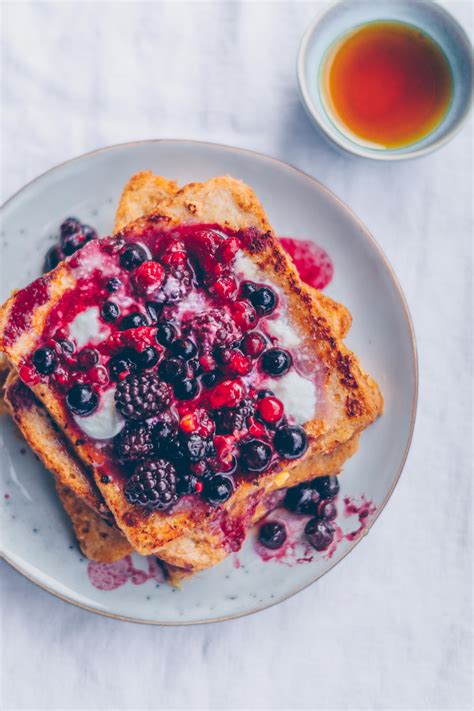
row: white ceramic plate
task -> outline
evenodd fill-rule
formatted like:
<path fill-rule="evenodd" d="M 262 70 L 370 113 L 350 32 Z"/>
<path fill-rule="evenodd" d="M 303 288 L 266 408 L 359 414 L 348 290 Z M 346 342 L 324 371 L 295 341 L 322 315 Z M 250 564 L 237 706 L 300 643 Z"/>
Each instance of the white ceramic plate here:
<path fill-rule="evenodd" d="M 326 293 L 350 307 L 354 321 L 347 341 L 382 388 L 386 403 L 384 416 L 363 435 L 359 452 L 347 464 L 341 480 L 341 495 L 359 499 L 363 494 L 377 509 L 365 521 L 370 527 L 386 503 L 400 475 L 409 448 L 415 417 L 417 390 L 417 370 L 414 334 L 406 304 L 390 265 L 363 224 L 325 187 L 291 166 L 252 152 L 218 145 L 185 141 L 149 141 L 112 147 L 77 158 L 46 173 L 22 189 L 4 206 L 1 300 L 14 288 L 22 287 L 39 274 L 45 252 L 62 219 L 72 214 L 95 226 L 102 235 L 112 229 L 115 207 L 123 186 L 132 173 L 146 168 L 177 180 L 182 184 L 228 173 L 251 184 L 262 202 L 277 233 L 313 240 L 329 252 L 335 266 L 335 276 Z M 129 576 L 129 581 L 113 590 L 99 590 L 89 581 L 87 560 L 82 557 L 49 476 L 23 444 L 9 419 L 3 417 L 0 425 L 2 474 L 0 495 L 3 557 L 27 578 L 60 597 L 96 612 L 127 620 L 166 624 L 181 624 L 228 619 L 260 610 L 283 600 L 318 579 L 344 557 L 363 535 L 343 538 L 331 556 L 314 552 L 310 562 L 264 561 L 255 553 L 252 535 L 241 552 L 215 568 L 195 576 L 178 591 L 123 564 L 121 568 L 108 571 L 110 586 Z M 345 518 L 341 510 L 338 522 L 346 533 L 358 528 L 358 517 Z M 148 571 L 148 561 L 135 555 L 132 562 L 135 569 Z"/>

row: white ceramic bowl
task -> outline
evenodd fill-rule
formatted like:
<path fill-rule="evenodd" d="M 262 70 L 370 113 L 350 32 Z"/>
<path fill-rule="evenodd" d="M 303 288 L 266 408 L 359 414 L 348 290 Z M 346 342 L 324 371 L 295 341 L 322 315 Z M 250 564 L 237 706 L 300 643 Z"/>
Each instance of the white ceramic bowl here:
<path fill-rule="evenodd" d="M 414 335 L 407 307 L 394 273 L 374 239 L 352 212 L 324 186 L 291 166 L 257 153 L 224 146 L 190 141 L 146 141 L 107 148 L 72 160 L 40 176 L 9 200 L 3 210 L 1 301 L 15 288 L 22 287 L 40 273 L 44 255 L 61 221 L 70 214 L 94 225 L 103 236 L 112 230 L 115 209 L 124 183 L 138 170 L 151 169 L 182 184 L 228 173 L 247 182 L 256 190 L 278 234 L 314 240 L 330 254 L 336 271 L 327 293 L 348 306 L 354 319 L 347 341 L 379 383 L 385 398 L 385 413 L 362 437 L 359 452 L 346 464 L 341 481 L 341 498 L 366 496 L 377 509 L 366 521 L 370 527 L 384 507 L 400 475 L 412 437 L 417 399 L 417 371 Z M 242 550 L 213 569 L 194 576 L 178 591 L 145 574 L 153 562 L 134 555 L 133 565 L 142 572 L 134 573 L 127 563 L 108 571 L 109 581 L 130 577 L 122 586 L 106 591 L 95 588 L 88 576 L 88 564 L 78 549 L 71 527 L 55 492 L 52 479 L 20 439 L 10 419 L 0 419 L 0 525 L 3 557 L 32 581 L 60 597 L 95 612 L 122 619 L 159 624 L 188 624 L 232 618 L 262 609 L 283 600 L 318 579 L 353 549 L 362 537 L 369 552 L 370 538 L 359 535 L 353 540 L 342 540 L 332 556 L 314 552 L 313 559 L 294 566 L 257 557 L 251 536 Z M 350 526 L 350 518 L 340 522 Z"/>
<path fill-rule="evenodd" d="M 298 54 L 297 75 L 301 98 L 309 116 L 325 137 L 338 147 L 354 155 L 375 160 L 398 160 L 422 156 L 442 146 L 460 130 L 470 110 L 472 99 L 472 46 L 464 30 L 449 12 L 429 0 L 379 0 L 341 0 L 315 18 L 303 37 Z M 453 74 L 453 96 L 446 115 L 436 129 L 415 143 L 401 148 L 388 149 L 367 146 L 352 139 L 335 124 L 324 106 L 319 87 L 319 73 L 328 48 L 337 40 L 356 27 L 377 20 L 391 20 L 408 23 L 419 28 L 437 42 L 446 56 Z"/>

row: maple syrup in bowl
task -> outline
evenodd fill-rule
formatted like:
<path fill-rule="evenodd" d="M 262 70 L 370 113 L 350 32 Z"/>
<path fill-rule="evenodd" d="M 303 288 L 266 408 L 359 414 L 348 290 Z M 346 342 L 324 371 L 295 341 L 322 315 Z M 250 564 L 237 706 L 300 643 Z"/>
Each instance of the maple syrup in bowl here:
<path fill-rule="evenodd" d="M 413 144 L 426 136 L 438 126 L 446 115 L 451 101 L 453 81 L 448 60 L 438 45 L 426 34 L 414 26 L 398 22 L 372 22 L 357 28 L 346 35 L 329 49 L 321 66 L 319 81 L 323 102 L 338 128 L 356 141 L 382 148 L 396 148 Z"/>
<path fill-rule="evenodd" d="M 323 134 L 339 147 L 357 155 L 381 160 L 392 160 L 422 155 L 442 145 L 460 128 L 469 111 L 472 98 L 472 49 L 468 38 L 461 26 L 445 9 L 430 2 L 405 0 L 360 0 L 356 3 L 344 0 L 334 5 L 314 21 L 303 38 L 298 59 L 298 82 L 304 106 Z"/>

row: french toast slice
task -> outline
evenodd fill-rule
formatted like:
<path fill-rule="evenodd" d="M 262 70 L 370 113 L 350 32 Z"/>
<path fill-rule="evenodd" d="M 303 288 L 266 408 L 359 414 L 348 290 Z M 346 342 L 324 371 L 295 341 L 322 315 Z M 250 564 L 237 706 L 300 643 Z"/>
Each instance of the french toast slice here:
<path fill-rule="evenodd" d="M 136 219 L 147 215 L 158 208 L 165 199 L 170 199 L 178 192 L 179 188 L 176 182 L 154 174 L 149 170 L 134 174 L 124 187 L 117 207 L 114 234 Z M 348 309 L 343 305 L 335 301 L 321 292 L 308 286 L 313 296 L 325 310 L 325 316 L 337 332 L 340 338 L 346 338 L 352 322 L 352 317 Z"/>
<path fill-rule="evenodd" d="M 121 559 L 132 551 L 130 544 L 115 526 L 113 518 L 87 472 L 72 450 L 64 436 L 57 428 L 43 406 L 35 397 L 32 391 L 11 371 L 5 383 L 3 400 L 10 415 L 17 425 L 25 440 L 54 478 L 57 493 L 72 523 L 74 531 L 82 551 L 86 557 L 97 562 L 110 563 Z"/>
<path fill-rule="evenodd" d="M 262 278 L 271 273 L 271 280 L 281 291 L 284 299 L 288 301 L 288 317 L 303 334 L 308 351 L 316 360 L 324 381 L 323 386 L 327 411 L 323 417 L 314 417 L 305 425 L 310 442 L 308 459 L 312 451 L 329 453 L 365 427 L 378 415 L 381 409 L 381 398 L 375 385 L 365 376 L 356 359 L 338 340 L 334 330 L 309 292 L 299 280 L 291 264 L 280 248 L 253 193 L 239 182 L 226 178 L 190 186 L 179 192 L 176 197 L 157 212 L 127 227 L 120 236 L 125 241 L 141 238 L 146 230 L 168 230 L 183 224 L 210 223 L 241 231 L 257 227 L 243 247 L 243 251 L 262 273 Z M 191 509 L 163 514 L 138 510 L 126 501 L 119 483 L 107 487 L 101 479 L 104 463 L 100 450 L 87 440 L 83 442 L 75 422 L 48 383 L 30 381 L 25 361 L 42 336 L 49 316 L 64 294 L 74 289 L 77 279 L 74 269 L 81 269 L 81 257 L 73 265 L 70 259 L 41 280 L 12 298 L 2 311 L 2 348 L 66 433 L 82 460 L 93 467 L 96 484 L 104 496 L 119 526 L 127 535 L 136 549 L 144 553 L 154 552 L 164 544 L 205 520 L 208 508 L 199 504 Z M 250 494 L 254 486 L 260 487 L 271 474 L 259 477 L 257 483 L 242 481 L 237 490 Z M 286 475 L 300 464 L 281 461 L 278 472 Z M 25 324 L 25 307 L 28 302 L 33 306 L 31 320 Z M 86 247 L 83 251 L 85 256 L 92 251 Z"/>

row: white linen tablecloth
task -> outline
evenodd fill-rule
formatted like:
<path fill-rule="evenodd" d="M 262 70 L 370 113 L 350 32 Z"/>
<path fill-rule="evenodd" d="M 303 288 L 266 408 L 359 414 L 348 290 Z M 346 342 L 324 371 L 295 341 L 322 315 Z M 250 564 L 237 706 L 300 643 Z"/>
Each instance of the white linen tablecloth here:
<path fill-rule="evenodd" d="M 61 161 L 100 146 L 137 139 L 164 137 L 191 138 L 232 144 L 272 154 L 314 175 L 344 200 L 369 227 L 395 267 L 410 305 L 418 339 L 421 378 L 419 412 L 413 445 L 402 480 L 369 538 L 320 582 L 285 603 L 250 618 L 196 628 L 155 628 L 122 623 L 93 615 L 53 598 L 1 563 L 2 608 L 0 698 L 4 709 L 383 709 L 468 709 L 472 703 L 471 492 L 471 364 L 472 122 L 447 147 L 421 160 L 394 164 L 367 162 L 339 155 L 314 131 L 299 101 L 295 75 L 296 54 L 301 35 L 321 4 L 317 2 L 7 2 L 3 2 L 2 97 L 2 193 L 4 199 L 32 178 Z M 451 2 L 448 8 L 472 31 L 472 2 Z"/>

